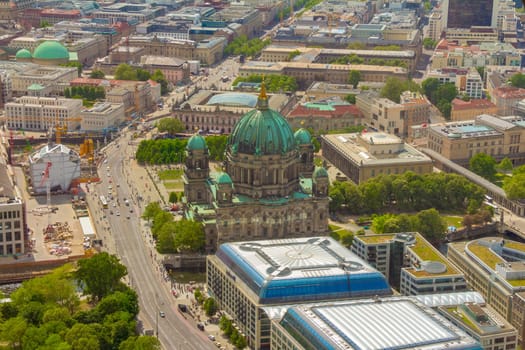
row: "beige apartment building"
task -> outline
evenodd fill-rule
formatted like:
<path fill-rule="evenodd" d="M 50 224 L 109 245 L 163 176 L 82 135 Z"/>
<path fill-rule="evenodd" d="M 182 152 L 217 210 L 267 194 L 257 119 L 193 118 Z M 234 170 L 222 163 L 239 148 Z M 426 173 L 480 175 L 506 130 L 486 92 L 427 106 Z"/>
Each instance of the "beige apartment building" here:
<path fill-rule="evenodd" d="M 80 114 L 82 119 L 81 124 L 81 130 L 86 131 L 102 131 L 114 128 L 125 121 L 125 112 L 123 104 L 114 104 L 106 102 L 96 104 L 91 108 L 82 110 Z"/>
<path fill-rule="evenodd" d="M 474 118 L 481 114 L 496 115 L 497 113 L 497 108 L 495 104 L 488 100 L 482 99 L 473 99 L 466 101 L 456 98 L 451 103 L 451 121 L 466 121 L 476 119 Z"/>
<path fill-rule="evenodd" d="M 497 107 L 497 115 L 504 116 L 509 116 L 513 115 L 516 107 L 521 100 L 525 99 L 525 89 L 508 86 L 500 86 L 502 87 L 495 88 L 492 93 L 492 101 Z"/>
<path fill-rule="evenodd" d="M 356 98 L 356 105 L 364 116 L 365 125 L 381 132 L 387 132 L 402 137 L 407 137 L 411 128 L 417 126 L 427 123 L 430 113 L 431 104 L 426 97 L 418 93 L 407 91 L 402 93 L 400 103 L 396 103 L 386 98 L 380 98 L 377 94 L 372 92 L 359 94 Z"/>
<path fill-rule="evenodd" d="M 431 125 L 428 129 L 428 148 L 440 154 L 444 157 L 461 165 L 467 166 L 471 157 L 479 153 L 484 153 L 492 156 L 498 161 L 507 156 L 516 165 L 525 163 L 525 150 L 523 144 L 525 137 L 525 117 L 498 117 L 484 114 L 478 116 L 473 120 Z"/>
<path fill-rule="evenodd" d="M 410 145 L 405 143 L 397 136 L 381 132 L 364 132 L 351 134 L 328 134 L 321 137 L 322 143 L 323 157 L 355 183 L 358 184 L 378 175 L 401 174 L 407 171 L 411 171 L 417 174 L 431 173 L 433 169 L 433 163 L 431 159 Z"/>

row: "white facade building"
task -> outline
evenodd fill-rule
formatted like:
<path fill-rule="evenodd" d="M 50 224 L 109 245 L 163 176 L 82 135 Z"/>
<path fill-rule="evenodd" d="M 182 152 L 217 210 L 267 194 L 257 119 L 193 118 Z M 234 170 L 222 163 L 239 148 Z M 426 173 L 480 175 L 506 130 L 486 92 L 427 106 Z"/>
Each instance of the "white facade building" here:
<path fill-rule="evenodd" d="M 117 126 L 125 120 L 125 111 L 123 103 L 114 104 L 105 102 L 96 104 L 91 108 L 82 110 L 80 114 L 82 119 L 81 124 L 81 131 L 103 131 Z"/>
<path fill-rule="evenodd" d="M 0 164 L 0 256 L 9 256 L 17 254 L 23 254 L 25 250 L 25 214 L 24 205 L 21 199 L 18 195 L 8 173 L 8 169 L 6 164 Z"/>
<path fill-rule="evenodd" d="M 26 96 L 17 99 L 13 102 L 6 103 L 5 110 L 8 128 L 45 131 L 58 125 L 67 126 L 68 131 L 76 129 L 80 126 L 80 112 L 82 108 L 82 100 L 78 99 L 55 98 L 47 97 Z"/>

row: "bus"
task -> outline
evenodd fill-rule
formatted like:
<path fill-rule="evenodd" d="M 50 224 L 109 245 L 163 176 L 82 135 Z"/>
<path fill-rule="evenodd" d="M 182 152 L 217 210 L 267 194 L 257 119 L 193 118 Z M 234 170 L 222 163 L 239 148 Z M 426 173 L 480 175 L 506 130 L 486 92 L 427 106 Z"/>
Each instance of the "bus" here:
<path fill-rule="evenodd" d="M 100 197 L 100 201 L 102 205 L 102 206 L 104 209 L 108 208 L 108 204 L 106 199 L 102 194 Z"/>

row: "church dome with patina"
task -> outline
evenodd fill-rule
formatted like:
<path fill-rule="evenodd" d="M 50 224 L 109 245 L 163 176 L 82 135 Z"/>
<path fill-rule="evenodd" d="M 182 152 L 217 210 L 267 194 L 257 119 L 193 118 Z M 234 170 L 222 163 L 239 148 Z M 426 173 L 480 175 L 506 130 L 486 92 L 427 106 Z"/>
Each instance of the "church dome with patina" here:
<path fill-rule="evenodd" d="M 296 149 L 296 145 L 293 132 L 289 124 L 283 116 L 278 112 L 268 107 L 268 98 L 263 84 L 261 88 L 261 92 L 258 98 L 256 109 L 249 112 L 244 115 L 235 126 L 228 140 L 228 149 L 232 154 L 271 155 L 276 155 L 285 154 Z"/>
<path fill-rule="evenodd" d="M 15 56 L 16 61 L 17 60 L 32 59 L 32 56 L 30 51 L 26 49 L 21 49 L 19 50 L 18 50 Z"/>
<path fill-rule="evenodd" d="M 60 60 L 69 61 L 69 53 L 66 47 L 57 41 L 45 41 L 39 45 L 35 50 L 33 54 L 33 58 L 39 60 Z"/>

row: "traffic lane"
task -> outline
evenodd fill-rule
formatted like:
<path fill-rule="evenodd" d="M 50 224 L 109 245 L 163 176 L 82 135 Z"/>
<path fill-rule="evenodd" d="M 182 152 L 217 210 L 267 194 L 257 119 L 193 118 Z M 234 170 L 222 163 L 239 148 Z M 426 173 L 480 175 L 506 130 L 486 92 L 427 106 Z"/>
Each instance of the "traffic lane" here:
<path fill-rule="evenodd" d="M 123 261 L 128 268 L 132 283 L 139 295 L 139 300 L 142 306 L 143 313 L 150 325 L 156 324 L 160 307 L 170 311 L 166 313 L 166 318 L 159 322 L 159 338 L 164 346 L 168 349 L 173 349 L 184 341 L 188 341 L 187 334 L 188 330 L 194 335 L 192 341 L 184 345 L 189 349 L 200 349 L 213 348 L 208 339 L 194 330 L 192 326 L 181 320 L 176 319 L 173 303 L 173 296 L 163 288 L 156 289 L 155 286 L 159 284 L 159 275 L 153 268 L 154 260 L 146 253 L 144 239 L 140 231 L 140 224 L 138 215 L 133 219 L 122 219 L 122 212 L 120 217 L 113 216 L 110 218 L 111 228 L 116 237 L 116 244 L 123 248 Z M 122 166 L 122 153 L 117 152 L 108 156 L 108 162 L 113 179 L 126 170 Z M 117 196 L 129 198 L 132 190 L 128 186 L 128 180 L 131 185 L 131 179 L 124 176 L 120 179 L 125 179 L 117 189 Z M 173 332 L 182 325 L 186 325 L 187 329 L 185 334 L 175 331 L 175 337 Z"/>

